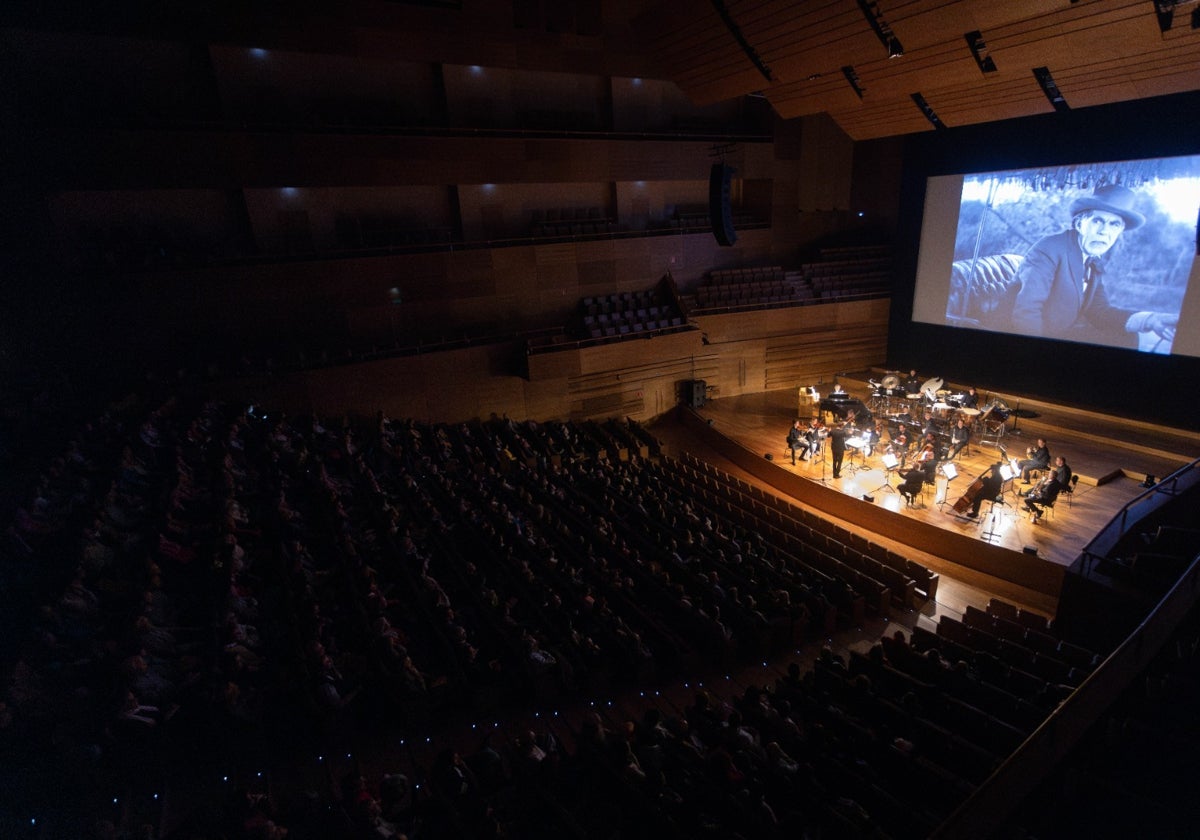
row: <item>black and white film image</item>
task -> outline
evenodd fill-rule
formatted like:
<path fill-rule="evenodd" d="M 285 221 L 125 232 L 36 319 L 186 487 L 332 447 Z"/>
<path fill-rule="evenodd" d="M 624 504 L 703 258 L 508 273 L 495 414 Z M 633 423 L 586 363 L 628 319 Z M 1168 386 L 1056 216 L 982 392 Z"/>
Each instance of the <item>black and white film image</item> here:
<path fill-rule="evenodd" d="M 1200 155 L 1126 162 L 1049 167 L 967 175 L 963 181 L 945 316 L 948 325 L 1134 349 L 1145 352 L 1171 353 L 1196 255 L 1198 209 L 1200 205 Z"/>

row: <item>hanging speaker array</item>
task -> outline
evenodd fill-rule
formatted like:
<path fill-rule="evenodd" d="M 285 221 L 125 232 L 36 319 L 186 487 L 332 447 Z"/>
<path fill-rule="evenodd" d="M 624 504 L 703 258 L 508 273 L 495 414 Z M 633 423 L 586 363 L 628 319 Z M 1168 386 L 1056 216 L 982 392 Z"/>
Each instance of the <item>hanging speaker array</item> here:
<path fill-rule="evenodd" d="M 712 231 L 718 243 L 722 246 L 731 246 L 736 242 L 737 236 L 734 228 L 731 201 L 731 182 L 735 169 L 722 163 L 712 164 L 710 173 L 709 196 L 709 212 Z"/>

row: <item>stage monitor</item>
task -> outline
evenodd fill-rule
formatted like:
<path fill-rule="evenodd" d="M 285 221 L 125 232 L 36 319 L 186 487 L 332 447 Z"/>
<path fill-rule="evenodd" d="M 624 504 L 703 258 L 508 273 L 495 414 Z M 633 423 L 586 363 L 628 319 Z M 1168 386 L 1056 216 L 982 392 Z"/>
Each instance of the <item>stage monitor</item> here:
<path fill-rule="evenodd" d="M 1103 163 L 1090 163 L 930 177 L 927 184 L 913 307 L 914 322 L 1123 348 L 1144 352 L 1200 357 L 1200 159 L 1199 155 Z"/>

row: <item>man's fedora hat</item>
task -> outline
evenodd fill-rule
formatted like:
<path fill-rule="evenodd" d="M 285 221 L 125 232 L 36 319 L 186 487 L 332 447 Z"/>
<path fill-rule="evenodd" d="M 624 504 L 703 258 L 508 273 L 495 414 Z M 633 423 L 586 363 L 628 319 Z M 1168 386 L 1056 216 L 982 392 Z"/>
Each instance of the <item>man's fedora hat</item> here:
<path fill-rule="evenodd" d="M 1136 228 L 1145 222 L 1145 216 L 1133 209 L 1135 195 L 1129 188 L 1119 185 L 1097 186 L 1092 195 L 1078 198 L 1073 201 L 1070 208 L 1072 217 L 1081 212 L 1088 210 L 1106 211 L 1121 216 L 1125 222 L 1127 230 Z"/>

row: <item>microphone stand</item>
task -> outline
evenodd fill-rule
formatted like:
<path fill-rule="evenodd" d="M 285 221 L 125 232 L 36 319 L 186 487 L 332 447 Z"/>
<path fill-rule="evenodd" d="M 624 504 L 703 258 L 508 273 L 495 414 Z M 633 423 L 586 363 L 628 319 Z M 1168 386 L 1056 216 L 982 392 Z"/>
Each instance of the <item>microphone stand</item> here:
<path fill-rule="evenodd" d="M 829 479 L 826 478 L 826 458 L 829 440 L 828 436 L 823 440 L 818 436 L 818 447 L 821 453 L 821 477 L 818 481 L 823 484 L 829 484 Z"/>
<path fill-rule="evenodd" d="M 999 538 L 1000 536 L 996 526 L 996 520 L 999 515 L 995 510 L 995 502 L 994 500 L 988 515 L 989 521 L 987 529 L 981 534 L 981 538 L 986 541 L 991 542 L 993 538 Z M 1000 504 L 1004 504 L 1002 501 Z"/>
<path fill-rule="evenodd" d="M 1018 428 L 1019 424 L 1021 399 L 1018 397 L 1016 409 L 1013 411 L 1014 423 L 1012 428 L 1008 430 L 1008 434 L 1018 436 L 1020 436 L 1024 433 Z"/>

